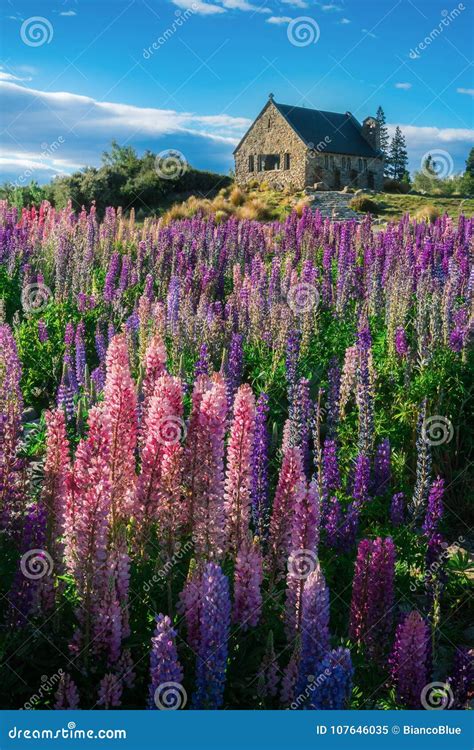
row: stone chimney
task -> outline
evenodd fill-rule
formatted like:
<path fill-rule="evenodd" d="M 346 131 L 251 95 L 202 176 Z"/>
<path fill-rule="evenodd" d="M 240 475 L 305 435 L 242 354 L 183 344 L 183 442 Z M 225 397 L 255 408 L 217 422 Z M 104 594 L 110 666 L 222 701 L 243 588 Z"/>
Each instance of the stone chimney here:
<path fill-rule="evenodd" d="M 380 150 L 380 127 L 378 122 L 374 117 L 370 117 L 370 116 L 364 119 L 362 127 L 363 134 L 366 139 L 376 150 Z"/>

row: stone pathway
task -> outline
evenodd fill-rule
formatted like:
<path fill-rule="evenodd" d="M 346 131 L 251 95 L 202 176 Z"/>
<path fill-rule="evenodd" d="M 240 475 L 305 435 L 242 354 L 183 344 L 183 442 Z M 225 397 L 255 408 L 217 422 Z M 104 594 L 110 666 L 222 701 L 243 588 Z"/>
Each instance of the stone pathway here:
<path fill-rule="evenodd" d="M 314 210 L 318 209 L 324 218 L 330 218 L 334 220 L 338 220 L 359 219 L 363 218 L 363 214 L 357 212 L 351 209 L 348 204 L 354 196 L 354 194 L 335 191 L 323 191 L 319 192 L 308 191 L 308 195 L 311 199 L 311 208 Z"/>

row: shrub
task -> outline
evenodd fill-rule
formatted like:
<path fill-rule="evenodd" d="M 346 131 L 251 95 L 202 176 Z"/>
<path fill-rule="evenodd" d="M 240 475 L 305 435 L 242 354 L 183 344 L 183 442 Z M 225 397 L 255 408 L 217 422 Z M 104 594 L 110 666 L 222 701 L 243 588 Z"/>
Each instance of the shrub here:
<path fill-rule="evenodd" d="M 230 194 L 230 201 L 232 205 L 236 207 L 240 206 L 244 204 L 246 200 L 246 194 L 239 186 L 235 186 L 232 190 Z"/>
<path fill-rule="evenodd" d="M 362 194 L 354 197 L 349 203 L 349 207 L 355 211 L 365 213 L 378 214 L 379 208 L 376 202 L 372 200 L 369 196 Z"/>
<path fill-rule="evenodd" d="M 419 220 L 424 220 L 433 224 L 439 216 L 440 218 L 441 212 L 438 207 L 432 204 L 427 204 L 419 209 L 416 214 L 416 218 Z"/>
<path fill-rule="evenodd" d="M 383 186 L 384 192 L 398 194 L 407 194 L 410 190 L 410 184 L 407 182 L 402 182 L 394 179 L 386 178 Z"/>

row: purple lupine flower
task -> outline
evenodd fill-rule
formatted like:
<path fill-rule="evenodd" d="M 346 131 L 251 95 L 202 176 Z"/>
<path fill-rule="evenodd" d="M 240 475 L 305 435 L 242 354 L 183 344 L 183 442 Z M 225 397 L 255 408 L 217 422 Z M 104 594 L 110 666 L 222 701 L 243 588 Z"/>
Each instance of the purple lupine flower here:
<path fill-rule="evenodd" d="M 55 694 L 55 701 L 54 710 L 75 710 L 79 708 L 79 694 L 75 683 L 68 673 L 62 672 L 60 679 L 58 688 Z"/>
<path fill-rule="evenodd" d="M 257 626 L 261 615 L 262 603 L 261 586 L 263 577 L 262 556 L 257 544 L 244 543 L 237 554 L 234 575 L 234 595 L 233 622 L 240 624 L 242 630 L 244 631 Z"/>
<path fill-rule="evenodd" d="M 339 419 L 339 410 L 340 390 L 341 372 L 336 359 L 332 359 L 330 365 L 328 372 L 327 410 L 326 418 L 329 434 L 332 438 L 334 435 Z"/>
<path fill-rule="evenodd" d="M 115 708 L 120 706 L 123 689 L 122 683 L 120 679 L 117 675 L 108 672 L 102 679 L 99 685 L 98 694 L 97 705 L 101 706 L 105 709 Z"/>
<path fill-rule="evenodd" d="M 370 475 L 370 460 L 367 455 L 360 453 L 356 459 L 354 473 L 352 495 L 359 505 L 361 505 L 369 499 Z"/>
<path fill-rule="evenodd" d="M 299 447 L 301 450 L 305 472 L 308 477 L 310 466 L 310 441 L 311 429 L 312 407 L 309 391 L 309 380 L 302 378 L 298 381 L 294 394 L 294 402 L 290 407 L 290 412 L 292 416 L 290 423 L 290 437 L 291 445 Z"/>
<path fill-rule="evenodd" d="M 47 327 L 45 323 L 41 318 L 38 322 L 38 336 L 40 343 L 44 343 L 49 340 L 48 339 L 48 331 Z"/>
<path fill-rule="evenodd" d="M 412 518 L 417 519 L 425 509 L 431 484 L 431 465 L 432 467 L 430 444 L 424 431 L 425 427 L 426 414 L 427 405 L 425 400 L 422 405 L 419 413 L 417 427 L 417 439 L 416 443 L 417 451 L 417 456 L 416 479 L 412 498 L 408 505 L 408 508 Z"/>
<path fill-rule="evenodd" d="M 395 346 L 395 350 L 399 358 L 404 358 L 408 355 L 409 351 L 409 347 L 407 342 L 406 333 L 404 328 L 400 326 L 396 329 L 394 339 Z"/>
<path fill-rule="evenodd" d="M 258 672 L 258 684 L 257 689 L 259 696 L 263 698 L 274 697 L 278 693 L 279 671 L 277 658 L 274 650 L 273 633 L 271 630 L 268 635 L 265 653 Z"/>
<path fill-rule="evenodd" d="M 8 606 L 7 620 L 11 627 L 26 627 L 29 618 L 40 613 L 42 604 L 41 597 L 42 592 L 51 581 L 53 562 L 49 552 L 45 549 L 47 516 L 45 508 L 39 504 L 30 506 L 24 519 L 20 547 L 21 553 L 18 560 L 18 565 L 7 600 Z"/>
<path fill-rule="evenodd" d="M 252 481 L 251 488 L 252 514 L 255 532 L 261 539 L 265 539 L 267 535 L 269 522 L 269 485 L 268 474 L 269 452 L 269 438 L 267 422 L 269 409 L 268 404 L 268 397 L 266 393 L 261 393 L 256 405 L 255 428 L 252 459 Z"/>
<path fill-rule="evenodd" d="M 375 495 L 380 495 L 384 494 L 390 490 L 391 474 L 391 451 L 390 442 L 388 438 L 383 439 L 377 447 L 374 463 L 374 481 L 373 486 Z"/>
<path fill-rule="evenodd" d="M 284 671 L 281 682 L 280 698 L 280 702 L 284 707 L 288 707 L 293 702 L 295 691 L 296 682 L 298 678 L 299 665 L 300 659 L 300 653 L 299 644 L 297 643 L 287 666 Z"/>
<path fill-rule="evenodd" d="M 474 693 L 474 650 L 467 647 L 458 647 L 455 652 L 453 666 L 451 676 L 448 678 L 447 683 L 451 689 L 454 700 L 451 709 L 463 709 L 467 708 L 468 704 Z"/>
<path fill-rule="evenodd" d="M 366 644 L 369 654 L 376 659 L 381 659 L 391 635 L 393 620 L 395 567 L 395 547 L 392 539 L 388 537 L 384 539 L 378 538 L 373 541 L 372 551 L 367 578 L 367 616 L 362 640 Z"/>
<path fill-rule="evenodd" d="M 219 709 L 223 703 L 226 674 L 226 668 L 231 611 L 228 580 L 218 565 L 214 563 L 208 563 L 204 569 L 201 580 L 201 606 L 199 616 L 199 645 L 196 672 L 196 686 L 192 701 L 193 707 L 197 709 Z"/>
<path fill-rule="evenodd" d="M 299 331 L 292 329 L 288 336 L 286 350 L 286 374 L 288 393 L 288 399 L 290 410 L 290 420 L 292 416 L 291 409 L 293 407 L 297 383 L 297 375 L 300 350 L 300 339 L 301 337 Z"/>
<path fill-rule="evenodd" d="M 211 371 L 211 366 L 207 344 L 203 342 L 200 347 L 199 357 L 196 363 L 194 373 L 196 379 L 201 375 L 209 375 Z"/>
<path fill-rule="evenodd" d="M 176 634 L 169 617 L 161 614 L 155 617 L 156 625 L 155 631 L 151 641 L 150 664 L 150 679 L 148 709 L 166 708 L 181 708 L 175 702 L 183 699 L 178 687 L 183 682 L 183 672 L 178 657 L 175 642 Z M 167 690 L 167 683 L 175 683 L 175 690 Z"/>
<path fill-rule="evenodd" d="M 180 301 L 180 282 L 179 277 L 174 275 L 170 279 L 168 286 L 167 301 L 167 323 L 170 334 L 172 335 L 176 334 L 178 321 Z"/>
<path fill-rule="evenodd" d="M 325 496 L 341 487 L 341 481 L 338 463 L 336 442 L 331 439 L 327 439 L 324 441 L 322 461 L 323 459 L 323 485 Z"/>
<path fill-rule="evenodd" d="M 343 710 L 347 708 L 352 689 L 353 669 L 350 651 L 346 648 L 339 647 L 328 652 L 319 664 L 315 673 L 314 688 L 309 700 L 309 708 L 317 710 Z M 312 690 L 312 686 L 309 682 L 309 689 Z"/>
<path fill-rule="evenodd" d="M 230 346 L 229 355 L 226 368 L 226 380 L 229 409 L 232 408 L 236 392 L 242 381 L 243 367 L 243 350 L 242 346 L 243 336 L 233 332 Z"/>
<path fill-rule="evenodd" d="M 77 326 L 75 336 L 75 369 L 76 379 L 79 386 L 84 386 L 85 378 L 86 358 L 86 354 L 84 341 L 85 327 L 84 322 L 81 320 Z"/>
<path fill-rule="evenodd" d="M 115 285 L 120 265 L 120 253 L 114 252 L 111 257 L 105 279 L 103 293 L 104 301 L 109 304 L 113 301 L 115 294 Z"/>
<path fill-rule="evenodd" d="M 391 501 L 390 512 L 390 518 L 391 522 L 394 526 L 398 526 L 402 525 L 404 521 L 405 511 L 405 496 L 403 492 L 399 492 L 394 494 Z"/>
<path fill-rule="evenodd" d="M 307 578 L 304 585 L 302 601 L 301 636 L 301 657 L 296 690 L 296 694 L 303 694 L 308 684 L 308 676 L 317 674 L 317 666 L 328 652 L 330 643 L 329 626 L 329 592 L 325 582 L 324 576 L 319 565 Z"/>
<path fill-rule="evenodd" d="M 430 677 L 429 664 L 429 629 L 426 622 L 417 611 L 411 611 L 397 627 L 394 645 L 390 661 L 392 679 L 395 685 L 397 698 L 404 707 L 412 709 L 421 709 L 421 697 L 423 689 L 429 682 Z"/>
<path fill-rule="evenodd" d="M 424 534 L 428 537 L 432 536 L 437 530 L 438 526 L 443 514 L 444 479 L 438 477 L 431 485 L 428 497 L 425 519 L 422 528 Z"/>

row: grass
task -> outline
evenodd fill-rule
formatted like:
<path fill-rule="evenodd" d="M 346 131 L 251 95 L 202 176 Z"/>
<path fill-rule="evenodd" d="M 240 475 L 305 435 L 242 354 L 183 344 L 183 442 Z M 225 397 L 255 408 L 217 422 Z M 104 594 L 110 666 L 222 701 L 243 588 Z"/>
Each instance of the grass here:
<path fill-rule="evenodd" d="M 378 204 L 378 217 L 387 221 L 398 220 L 408 213 L 412 216 L 418 215 L 433 208 L 437 209 L 440 215 L 447 213 L 453 218 L 458 218 L 461 212 L 470 217 L 474 215 L 474 198 L 464 199 L 460 197 L 454 197 L 448 198 L 436 196 L 401 195 L 385 193 L 380 193 L 370 197 Z"/>

